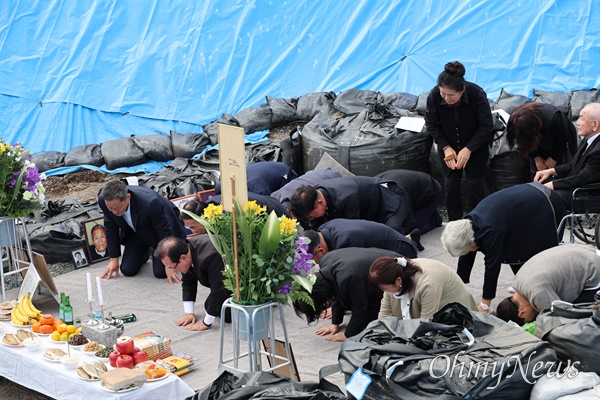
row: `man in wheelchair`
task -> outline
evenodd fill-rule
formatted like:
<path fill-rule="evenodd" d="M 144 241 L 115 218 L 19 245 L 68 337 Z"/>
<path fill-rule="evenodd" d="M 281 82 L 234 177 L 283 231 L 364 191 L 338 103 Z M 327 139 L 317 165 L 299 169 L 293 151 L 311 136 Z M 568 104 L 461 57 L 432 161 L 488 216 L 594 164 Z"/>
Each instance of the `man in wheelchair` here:
<path fill-rule="evenodd" d="M 590 103 L 581 110 L 579 118 L 577 122 L 578 131 L 578 135 L 583 138 L 575 155 L 570 163 L 565 164 L 537 172 L 533 181 L 542 183 L 549 188 L 555 190 L 563 199 L 568 209 L 572 207 L 571 201 L 573 190 L 594 183 L 600 183 L 600 141 L 598 137 L 600 133 L 600 103 Z"/>

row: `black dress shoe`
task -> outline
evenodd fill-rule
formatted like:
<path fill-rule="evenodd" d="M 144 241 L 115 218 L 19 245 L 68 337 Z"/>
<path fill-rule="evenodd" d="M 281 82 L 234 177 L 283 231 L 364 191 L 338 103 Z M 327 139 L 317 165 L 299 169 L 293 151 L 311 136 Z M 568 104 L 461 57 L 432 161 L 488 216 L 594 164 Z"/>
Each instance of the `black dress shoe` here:
<path fill-rule="evenodd" d="M 415 229 L 409 233 L 411 240 L 415 242 L 419 251 L 424 251 L 424 247 L 421 245 L 420 240 L 421 236 L 421 232 L 419 229 Z"/>

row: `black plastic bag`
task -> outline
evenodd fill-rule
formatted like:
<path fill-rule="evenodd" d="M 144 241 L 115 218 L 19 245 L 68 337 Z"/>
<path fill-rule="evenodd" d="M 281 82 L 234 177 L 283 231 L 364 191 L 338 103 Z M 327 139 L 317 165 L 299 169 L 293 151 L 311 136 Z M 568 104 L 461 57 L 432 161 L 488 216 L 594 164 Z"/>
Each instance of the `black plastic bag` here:
<path fill-rule="evenodd" d="M 173 158 L 179 158 L 179 157 L 188 159 L 193 157 L 194 155 L 202 153 L 204 150 L 210 143 L 208 136 L 204 133 L 193 133 L 181 134 L 174 131 L 170 131 L 171 139 L 171 145 L 173 153 Z"/>
<path fill-rule="evenodd" d="M 265 372 L 259 371 L 234 374 L 225 370 L 216 380 L 206 387 L 198 391 L 195 395 L 188 398 L 190 400 L 243 400 L 247 399 L 258 400 L 276 399 L 281 400 L 346 400 L 347 398 L 339 389 L 325 380 L 319 383 L 309 382 L 290 382 L 289 378 L 284 377 L 271 372 Z"/>
<path fill-rule="evenodd" d="M 241 126 L 237 119 L 229 114 L 223 114 L 220 118 L 207 124 L 202 126 L 204 132 L 208 137 L 211 145 L 215 146 L 218 142 L 218 124 L 230 125 L 239 127 Z"/>
<path fill-rule="evenodd" d="M 127 167 L 146 163 L 149 159 L 144 153 L 142 149 L 136 145 L 134 138 L 121 138 L 108 141 L 101 144 L 101 149 L 107 169 L 111 170 L 123 167 Z"/>
<path fill-rule="evenodd" d="M 580 112 L 587 104 L 600 102 L 600 92 L 596 89 L 589 90 L 581 90 L 573 91 L 570 102 L 569 118 L 573 121 L 578 119 L 580 115 Z"/>
<path fill-rule="evenodd" d="M 401 108 L 405 109 L 409 111 L 414 111 L 416 110 L 419 97 L 415 95 L 409 93 L 399 92 L 395 92 L 391 93 L 379 93 L 380 98 L 379 101 L 384 104 L 389 105 L 398 109 Z"/>
<path fill-rule="evenodd" d="M 168 161 L 174 159 L 173 151 L 171 145 L 171 137 L 164 135 L 150 135 L 146 136 L 135 136 L 132 138 L 135 144 L 150 160 L 161 161 Z"/>
<path fill-rule="evenodd" d="M 569 110 L 572 93 L 570 92 L 550 92 L 534 89 L 534 95 L 533 102 L 538 102 L 540 103 L 553 105 L 566 115 L 569 115 Z"/>
<path fill-rule="evenodd" d="M 298 98 L 296 97 L 290 99 L 276 98 L 268 96 L 267 95 L 266 100 L 271 110 L 271 127 L 288 124 L 296 120 L 296 113 L 298 101 Z"/>
<path fill-rule="evenodd" d="M 296 115 L 296 120 L 310 120 L 318 114 L 321 113 L 325 115 L 329 115 L 335 112 L 335 108 L 333 104 L 336 97 L 335 92 L 317 92 L 303 95 L 299 97 L 298 100 Z"/>
<path fill-rule="evenodd" d="M 577 319 L 555 316 L 550 311 L 546 311 L 539 314 L 535 322 L 535 335 L 541 339 L 547 341 L 552 349 L 557 353 L 559 359 L 562 361 L 564 366 L 568 363 L 578 362 L 578 370 L 600 374 L 600 323 L 592 317 Z"/>
<path fill-rule="evenodd" d="M 30 162 L 34 163 L 40 172 L 44 172 L 53 169 L 65 166 L 65 157 L 67 153 L 54 151 L 46 151 L 44 152 L 39 152 L 32 155 L 30 159 Z"/>
<path fill-rule="evenodd" d="M 507 112 L 508 114 L 512 114 L 514 110 L 521 105 L 529 103 L 531 99 L 525 96 L 512 94 L 509 93 L 502 88 L 500 95 L 496 104 L 496 109 L 501 109 Z"/>
<path fill-rule="evenodd" d="M 337 110 L 345 114 L 356 114 L 366 110 L 374 110 L 378 102 L 378 93 L 370 90 L 361 90 L 352 88 L 342 91 L 336 98 L 333 104 Z"/>
<path fill-rule="evenodd" d="M 461 398 L 484 399 L 524 399 L 529 397 L 533 383 L 556 364 L 556 355 L 547 343 L 489 314 L 470 312 L 473 319 L 473 338 L 460 326 L 449 326 L 445 329 L 439 324 L 420 319 L 402 320 L 392 317 L 381 318 L 371 322 L 363 332 L 348 339 L 343 343 L 339 358 L 339 364 L 347 380 L 359 367 L 373 379 L 363 398 L 375 400 L 396 398 L 407 399 L 450 399 Z M 423 350 L 410 343 L 417 341 L 435 340 L 435 345 L 429 350 Z M 442 343 L 446 334 L 449 339 L 447 344 Z M 532 371 L 535 365 L 535 376 Z"/>
<path fill-rule="evenodd" d="M 271 121 L 272 113 L 271 109 L 267 103 L 264 103 L 255 108 L 246 108 L 234 115 L 234 117 L 242 128 L 244 128 L 244 133 L 249 134 L 262 131 L 267 130 L 271 127 Z"/>
<path fill-rule="evenodd" d="M 104 163 L 104 159 L 102 155 L 101 148 L 100 144 L 89 144 L 87 145 L 77 146 L 71 149 L 66 155 L 64 160 L 65 166 L 91 165 L 101 167 Z"/>

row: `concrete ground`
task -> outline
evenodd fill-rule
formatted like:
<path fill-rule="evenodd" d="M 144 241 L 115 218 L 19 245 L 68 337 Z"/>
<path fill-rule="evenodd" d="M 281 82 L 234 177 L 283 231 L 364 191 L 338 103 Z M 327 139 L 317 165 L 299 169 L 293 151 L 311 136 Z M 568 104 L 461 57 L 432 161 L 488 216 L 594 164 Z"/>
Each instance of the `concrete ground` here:
<path fill-rule="evenodd" d="M 169 285 L 167 281 L 154 278 L 151 271 L 151 266 L 148 262 L 136 277 L 120 277 L 101 281 L 107 309 L 115 315 L 134 313 L 137 317 L 137 322 L 125 324 L 125 334 L 131 336 L 151 330 L 163 336 L 171 339 L 171 346 L 174 354 L 186 354 L 195 357 L 197 368 L 181 378 L 194 390 L 203 388 L 217 378 L 219 374 L 220 319 L 216 320 L 211 329 L 203 332 L 191 332 L 173 324 L 183 313 L 181 302 L 181 288 L 177 285 Z M 284 307 L 284 314 L 289 340 L 292 346 L 301 381 L 318 381 L 318 372 L 321 367 L 336 363 L 341 343 L 329 342 L 314 333 L 315 329 L 329 324 L 330 320 L 321 320 L 316 325 L 308 326 L 305 320 L 296 316 L 291 307 Z M 83 302 L 87 296 L 86 283 L 86 272 L 91 272 L 92 276 L 100 275 L 107 262 L 102 262 L 54 278 L 57 288 L 70 296 L 76 316 L 84 316 L 88 306 Z M 425 248 L 420 257 L 437 259 L 455 268 L 457 260 L 447 254 L 441 246 L 440 237 L 443 228 L 438 228 L 422 236 L 422 243 Z M 483 278 L 483 256 L 478 254 L 468 289 L 479 303 Z M 503 265 L 498 284 L 497 298 L 491 303 L 494 308 L 505 297 L 509 295 L 507 289 L 511 284 L 513 275 L 508 265 Z M 42 294 L 34 297 L 34 304 L 45 313 L 58 314 L 58 306 L 47 290 L 42 290 Z M 207 292 L 206 288 L 200 287 L 196 307 L 196 315 L 204 315 L 203 302 Z M 226 324 L 224 352 L 230 355 L 231 324 Z M 331 381 L 341 387 L 344 383 L 343 375 L 339 373 L 329 377 Z M 28 396 L 21 396 L 17 390 L 11 392 L 8 399 L 32 398 Z M 17 298 L 18 292 L 15 290 L 8 292 L 8 299 Z M 239 364 L 241 369 L 247 370 L 247 360 Z M 281 330 L 276 329 L 277 337 L 281 338 Z"/>

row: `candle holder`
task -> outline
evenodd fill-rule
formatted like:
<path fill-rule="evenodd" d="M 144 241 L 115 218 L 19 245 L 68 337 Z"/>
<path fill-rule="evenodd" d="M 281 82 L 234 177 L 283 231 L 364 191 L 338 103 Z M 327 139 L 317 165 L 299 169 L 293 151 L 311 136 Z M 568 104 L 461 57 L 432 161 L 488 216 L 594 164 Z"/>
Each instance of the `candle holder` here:
<path fill-rule="evenodd" d="M 106 323 L 104 316 L 104 306 L 107 304 L 105 303 L 99 303 L 98 306 L 99 304 L 101 315 L 101 321 L 97 328 L 99 330 L 106 330 L 110 328 L 110 325 Z"/>
<path fill-rule="evenodd" d="M 91 298 L 90 299 L 86 299 L 85 302 L 89 304 L 89 318 L 90 318 L 85 324 L 85 325 L 90 326 L 94 326 L 99 324 L 99 321 L 94 318 L 93 315 L 93 301 L 96 299 Z"/>

